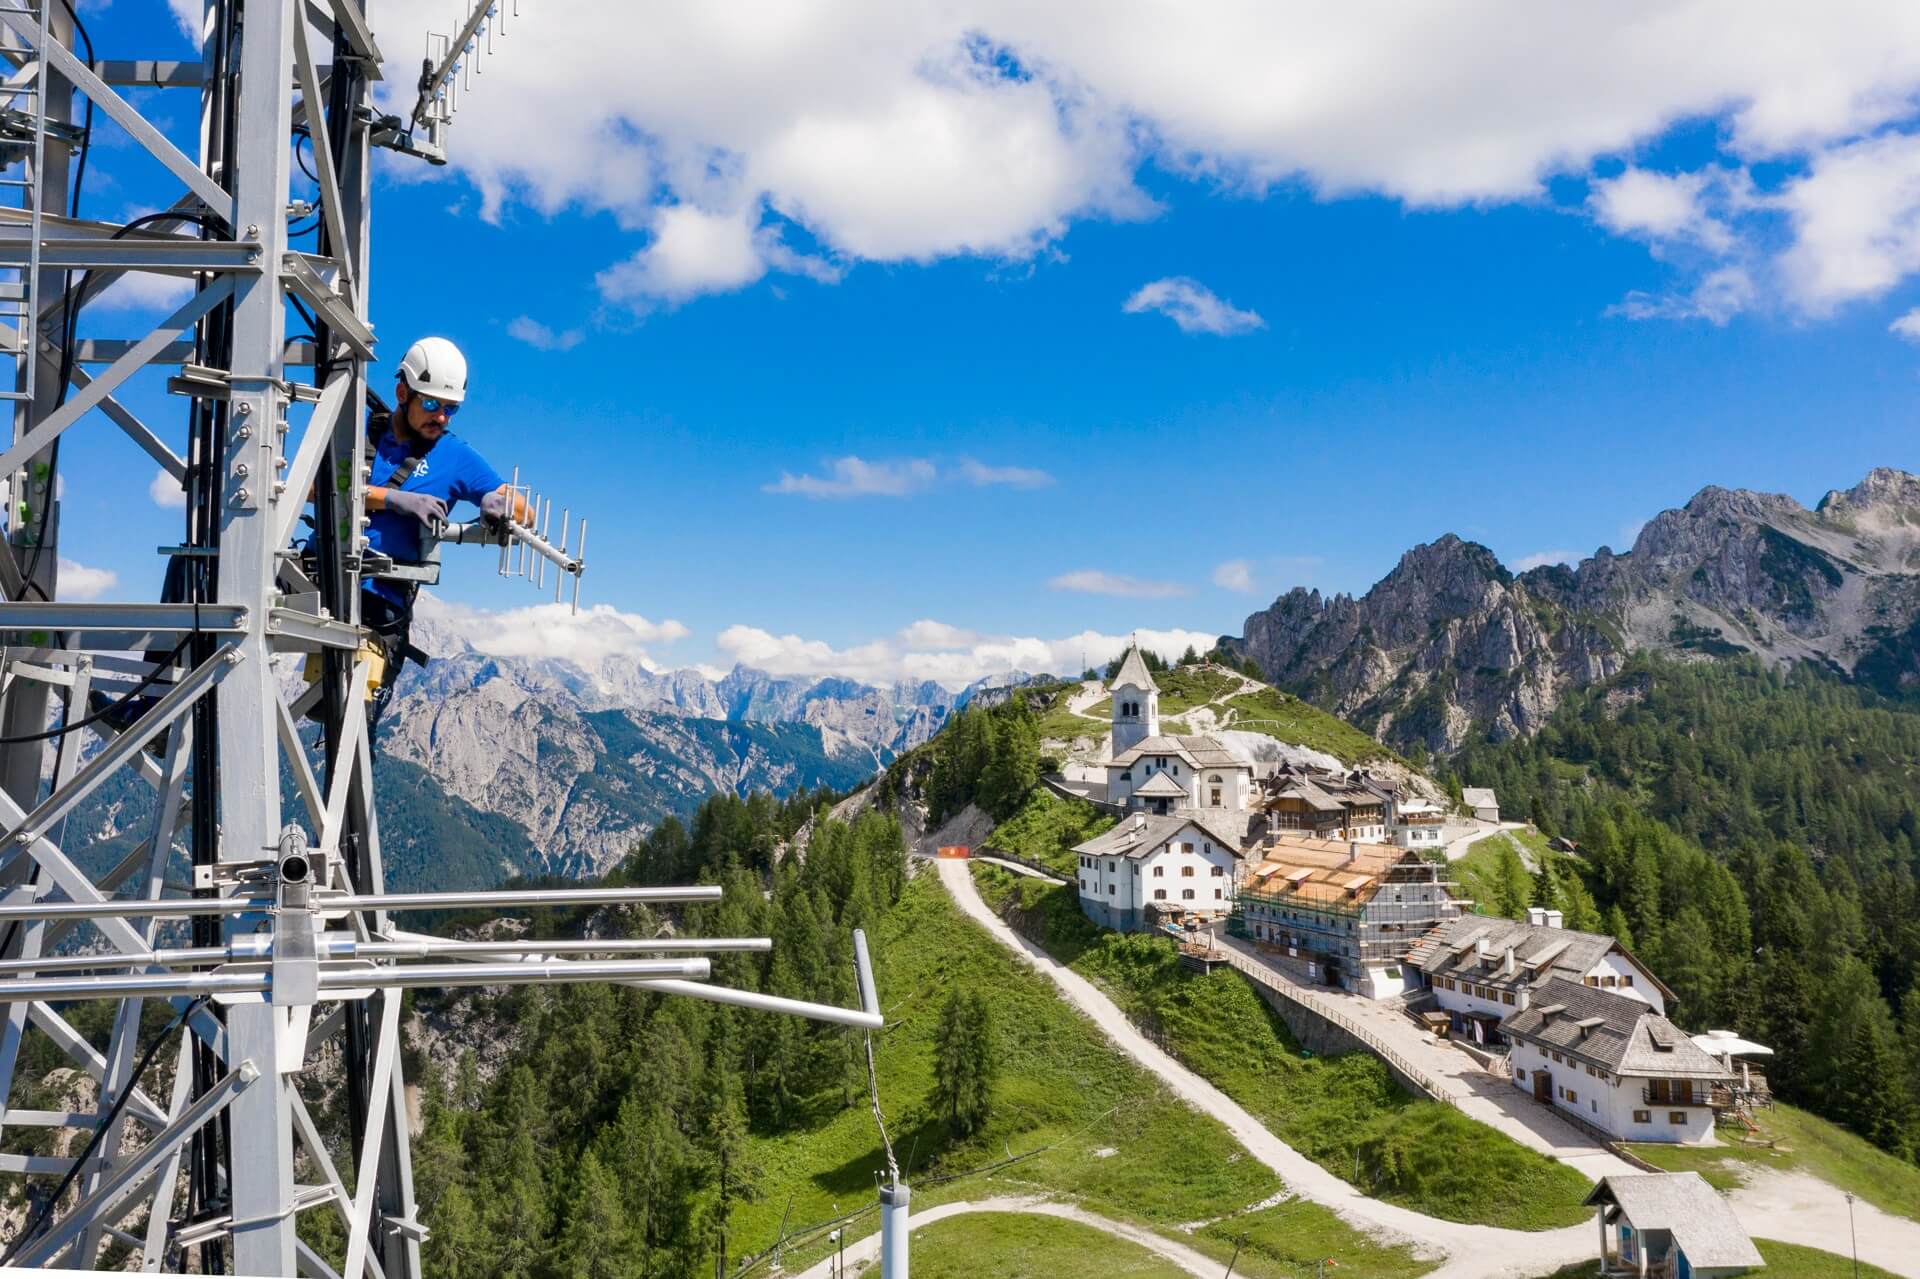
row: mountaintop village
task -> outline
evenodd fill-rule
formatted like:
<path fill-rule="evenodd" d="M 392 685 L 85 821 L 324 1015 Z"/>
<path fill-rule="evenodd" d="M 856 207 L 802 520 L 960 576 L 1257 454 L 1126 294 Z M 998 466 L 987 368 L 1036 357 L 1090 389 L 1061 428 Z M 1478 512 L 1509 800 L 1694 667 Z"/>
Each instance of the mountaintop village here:
<path fill-rule="evenodd" d="M 1078 900 L 1089 920 L 1114 930 L 1172 933 L 1195 963 L 1213 963 L 1227 948 L 1272 970 L 1275 981 L 1345 995 L 1397 1013 L 1400 1032 L 1466 1055 L 1517 1093 L 1506 1108 L 1539 1106 L 1619 1156 L 1622 1142 L 1713 1143 L 1717 1116 L 1737 1123 L 1771 1102 L 1765 1078 L 1747 1060 L 1770 1051 L 1723 1029 L 1688 1035 L 1663 1015 L 1672 992 L 1627 947 L 1611 936 L 1568 929 L 1558 911 L 1532 907 L 1523 921 L 1476 913 L 1451 879 L 1446 844 L 1500 829 L 1496 795 L 1466 787 L 1459 815 L 1403 779 L 1287 758 L 1260 759 L 1232 734 L 1165 735 L 1161 732 L 1158 683 L 1136 644 L 1109 680 L 1111 745 L 1104 758 L 1070 766 L 1048 783 L 1119 818 L 1115 826 L 1075 847 Z M 1600 1207 L 1603 1269 L 1628 1274 L 1729 1274 L 1764 1264 L 1718 1194 L 1695 1174 L 1651 1172 L 1603 1178 L 1590 1202 Z"/>

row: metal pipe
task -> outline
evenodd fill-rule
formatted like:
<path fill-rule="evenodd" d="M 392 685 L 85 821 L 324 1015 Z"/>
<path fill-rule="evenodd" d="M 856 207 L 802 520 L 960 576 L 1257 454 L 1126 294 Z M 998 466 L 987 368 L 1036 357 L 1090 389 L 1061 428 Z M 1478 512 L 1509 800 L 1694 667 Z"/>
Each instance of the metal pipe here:
<path fill-rule="evenodd" d="M 314 907 L 324 913 L 363 910 L 452 909 L 475 907 L 523 908 L 640 903 L 687 903 L 719 901 L 723 891 L 719 885 L 671 888 L 495 890 L 438 893 L 314 895 Z M 272 898 L 216 898 L 114 899 L 97 902 L 34 902 L 17 905 L 0 905 L 0 921 L 69 918 L 223 915 L 273 911 L 277 905 Z"/>
<path fill-rule="evenodd" d="M 769 938 L 601 939 L 570 939 L 474 941 L 444 939 L 415 934 L 400 934 L 395 939 L 363 942 L 344 934 L 333 934 L 319 940 L 322 958 L 424 958 L 436 955 L 577 954 L 645 954 L 671 952 L 770 952 L 772 944 Z M 150 951 L 58 956 L 0 961 L 0 975 L 18 973 L 45 974 L 158 966 L 173 968 L 270 958 L 272 937 L 256 933 L 223 947 L 165 948 Z"/>
<path fill-rule="evenodd" d="M 322 967 L 317 982 L 322 994 L 371 988 L 452 987 L 646 979 L 683 979 L 696 990 L 710 974 L 710 961 L 700 958 L 589 961 L 527 961 L 497 964 L 393 965 L 354 967 Z M 263 967 L 236 972 L 174 973 L 47 978 L 0 982 L 0 1002 L 212 995 L 216 997 L 266 993 L 272 986 L 270 969 Z"/>
<path fill-rule="evenodd" d="M 696 982 L 668 980 L 639 980 L 627 984 L 665 994 L 681 995 L 754 1010 L 803 1016 L 810 1019 L 877 1031 L 884 1027 L 884 1019 L 880 1014 L 813 1003 Z"/>
<path fill-rule="evenodd" d="M 572 572 L 574 579 L 572 598 L 572 612 L 577 615 L 582 578 L 585 565 L 584 557 L 588 522 L 584 516 L 579 531 L 579 542 L 575 551 L 575 563 Z"/>

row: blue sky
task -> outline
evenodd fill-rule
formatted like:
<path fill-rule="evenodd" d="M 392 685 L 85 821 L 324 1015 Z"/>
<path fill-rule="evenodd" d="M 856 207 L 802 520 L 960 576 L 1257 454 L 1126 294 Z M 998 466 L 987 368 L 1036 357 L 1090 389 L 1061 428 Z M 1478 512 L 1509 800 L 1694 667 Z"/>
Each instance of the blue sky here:
<path fill-rule="evenodd" d="M 1648 81 L 1626 106 L 1575 67 L 1534 135 L 1466 109 L 1441 140 L 1464 158 L 1436 169 L 1418 101 L 1396 117 L 1365 89 L 1323 88 L 1315 119 L 1362 140 L 1341 151 L 1278 116 L 1246 137 L 1221 131 L 1204 76 L 1183 89 L 1131 82 L 1126 42 L 1087 48 L 1035 29 L 964 72 L 951 119 L 886 105 L 944 75 L 859 61 L 841 79 L 874 84 L 875 106 L 847 109 L 904 150 L 884 171 L 807 165 L 846 142 L 823 125 L 812 150 L 686 93 L 668 104 L 576 89 L 531 3 L 455 120 L 450 169 L 386 163 L 376 192 L 374 310 L 387 367 L 415 334 L 443 333 L 470 353 L 474 387 L 460 432 L 592 521 L 587 598 L 605 607 L 580 655 L 626 650 L 660 666 L 754 660 L 780 670 L 959 677 L 1140 629 L 1218 634 L 1292 585 L 1361 592 L 1412 545 L 1452 531 L 1487 544 L 1507 561 L 1628 544 L 1639 522 L 1710 483 L 1784 491 L 1809 504 L 1881 464 L 1913 469 L 1920 349 L 1889 328 L 1920 302 L 1910 220 L 1920 201 L 1920 172 L 1920 139 L 1908 132 L 1920 67 L 1868 63 L 1858 41 L 1809 42 L 1797 64 L 1762 49 L 1684 77 L 1662 49 L 1616 51 Z M 116 596 L 148 595 L 177 519 L 145 494 L 152 467 L 102 421 L 69 435 L 66 558 L 117 575 Z M 533 645 L 569 623 L 519 610 L 534 597 L 470 551 L 439 590 L 472 628 Z M 641 33 L 604 6 L 585 5 L 613 67 L 660 57 L 677 34 L 722 83 L 741 59 L 736 36 L 680 13 Z M 172 197 L 103 130 L 84 212 L 113 217 Z M 128 0 L 86 11 L 102 56 L 146 56 L 180 34 Z M 786 121 L 832 94 L 804 77 L 749 108 Z M 183 434 L 184 410 L 148 385 L 129 396 L 170 439 Z M 538 102 L 554 138 L 534 154 L 500 135 Z M 1039 94 L 1041 133 L 1007 155 L 992 149 Z M 124 335 L 152 310 L 100 308 L 89 328 Z M 410 51 L 425 23 L 403 4 L 383 42 Z M 959 160 L 920 175 L 916 156 L 946 140 Z M 184 144 L 196 103 L 161 98 Z M 899 47 L 949 48 L 933 18 Z M 1838 106 L 1806 101 L 1836 77 L 1852 86 Z M 1853 14 L 1856 37 L 1895 19 L 1868 6 Z M 1154 305 L 1197 297 L 1188 330 Z M 1699 109 L 1697 80 L 1721 83 L 1713 109 Z M 1448 110 L 1479 90 L 1438 87 Z M 977 157 L 963 139 L 986 111 Z"/>

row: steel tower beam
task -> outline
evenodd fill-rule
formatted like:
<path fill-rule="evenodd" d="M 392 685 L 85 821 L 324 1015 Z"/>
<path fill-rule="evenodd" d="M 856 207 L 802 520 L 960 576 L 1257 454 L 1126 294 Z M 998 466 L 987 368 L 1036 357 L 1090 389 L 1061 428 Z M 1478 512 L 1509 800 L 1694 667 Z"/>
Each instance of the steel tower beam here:
<path fill-rule="evenodd" d="M 402 992 L 411 987 L 600 981 L 872 1030 L 882 1024 L 863 938 L 855 936 L 861 1007 L 836 1008 L 715 985 L 705 952 L 766 951 L 759 938 L 473 943 L 398 930 L 393 910 L 711 902 L 717 887 L 390 893 L 385 882 L 367 719 L 370 670 L 360 612 L 363 574 L 400 570 L 369 553 L 365 530 L 372 144 L 441 162 L 465 46 L 477 52 L 502 6 L 474 0 L 443 53 L 422 141 L 372 108 L 378 53 L 362 0 L 204 0 L 199 65 L 140 58 L 92 63 L 77 55 L 65 0 L 0 0 L 0 103 L 16 126 L 0 139 L 0 238 L 0 358 L 14 361 L 13 432 L 0 446 L 6 538 L 0 540 L 0 1124 L 74 1129 L 63 1156 L 0 1155 L 0 1177 L 25 1178 L 31 1212 L 18 1236 L 0 1239 L 0 1262 L 93 1269 L 116 1241 L 140 1249 L 143 1269 L 278 1275 L 338 1273 L 348 1279 L 420 1279 L 423 1227 L 415 1218 L 399 1028 Z M 187 503 L 161 602 L 75 601 L 58 591 L 57 452 L 67 432 L 96 430 L 103 418 L 129 439 L 128 461 L 86 478 L 144 503 L 147 465 L 182 483 Z M 140 194 L 166 212 L 128 224 L 90 220 L 68 205 L 80 102 L 119 126 L 170 189 Z M 146 333 L 96 337 L 88 301 L 131 270 L 193 281 L 193 293 Z M 38 1034 L 101 1085 L 93 1108 L 8 1109 L 24 1041 Z M 155 790 L 134 850 L 88 857 L 91 836 L 67 819 L 111 780 L 132 773 Z M 580 578 L 582 550 L 551 541 L 550 499 L 522 521 L 452 530 L 447 544 L 511 542 L 527 565 Z M 189 407 L 186 433 L 169 440 L 113 397 L 160 366 Z M 200 97 L 198 158 L 191 158 L 113 84 Z M 346 1132 L 321 1131 L 296 1088 L 314 1053 L 338 1044 Z M 318 207 L 312 247 L 290 232 L 294 150 L 312 148 Z M 321 1258 L 296 1235 L 300 1212 L 332 1211 L 345 1226 L 344 1257 Z M 112 1001 L 104 1048 L 52 1005 L 52 1001 Z M 313 685 L 287 701 L 272 662 L 310 654 Z M 169 881 L 184 838 L 193 881 Z M 160 1035 L 141 1023 L 157 1004 L 173 1013 Z M 283 767 L 301 800 L 281 812 Z"/>

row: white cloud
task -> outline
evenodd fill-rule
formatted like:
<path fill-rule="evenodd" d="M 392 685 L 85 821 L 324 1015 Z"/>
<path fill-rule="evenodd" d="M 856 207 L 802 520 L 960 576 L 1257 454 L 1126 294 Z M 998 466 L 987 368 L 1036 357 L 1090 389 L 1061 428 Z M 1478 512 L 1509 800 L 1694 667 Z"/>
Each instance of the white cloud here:
<path fill-rule="evenodd" d="M 1920 134 L 1891 133 L 1829 149 L 1816 155 L 1807 174 L 1788 184 L 1775 202 L 1791 223 L 1795 243 L 1780 257 L 1785 286 L 1798 304 L 1813 315 L 1826 314 L 1845 302 L 1881 295 L 1920 267 Z"/>
<path fill-rule="evenodd" d="M 876 684 L 931 680 L 956 689 L 983 678 L 1015 671 L 1072 675 L 1090 665 L 1103 665 L 1122 652 L 1130 637 L 1088 631 L 1058 639 L 1002 635 L 990 636 L 924 619 L 893 635 L 844 648 L 792 634 L 780 635 L 742 623 L 727 627 L 715 640 L 719 650 L 734 662 L 786 677 L 845 677 Z M 1175 629 L 1137 631 L 1141 644 L 1171 658 L 1190 645 L 1201 651 L 1209 650 L 1218 636 L 1208 632 Z"/>
<path fill-rule="evenodd" d="M 1734 316 L 1746 310 L 1756 301 L 1757 289 L 1746 267 L 1734 265 L 1718 268 L 1708 273 L 1689 289 L 1677 293 L 1653 294 L 1636 290 L 1608 309 L 1606 313 L 1636 320 L 1661 319 L 1680 320 L 1703 319 L 1716 326 L 1723 326 Z"/>
<path fill-rule="evenodd" d="M 870 463 L 856 456 L 850 455 L 832 461 L 830 476 L 783 473 L 778 481 L 763 486 L 763 492 L 797 494 L 817 499 L 868 496 L 904 497 L 930 487 L 937 476 L 933 462 L 922 459 Z"/>
<path fill-rule="evenodd" d="M 976 487 L 1001 486 L 1030 490 L 1054 484 L 1054 477 L 1044 470 L 1018 466 L 994 466 L 964 457 L 954 466 L 937 465 L 930 459 L 919 458 L 872 462 L 850 455 L 831 460 L 827 476 L 783 472 L 777 481 L 761 486 L 764 492 L 801 495 L 813 498 L 843 498 L 869 496 L 905 497 L 925 491 L 940 483 L 963 482 Z"/>
<path fill-rule="evenodd" d="M 191 296 L 194 286 L 190 279 L 147 272 L 128 271 L 88 304 L 88 309 L 152 311 L 166 313 L 175 310 Z"/>
<path fill-rule="evenodd" d="M 1916 307 L 1895 318 L 1889 325 L 1889 331 L 1909 341 L 1920 343 L 1920 307 Z"/>
<path fill-rule="evenodd" d="M 183 486 L 164 469 L 157 467 L 148 489 L 150 497 L 156 505 L 166 509 L 183 509 L 186 504 L 186 496 Z"/>
<path fill-rule="evenodd" d="M 1243 558 L 1224 562 L 1213 569 L 1212 580 L 1215 585 L 1224 589 L 1251 594 L 1255 589 L 1251 563 Z"/>
<path fill-rule="evenodd" d="M 1710 189 L 1717 195 L 1723 185 L 1722 175 L 1706 172 L 1665 174 L 1632 167 L 1613 178 L 1593 181 L 1588 206 L 1601 226 L 1620 234 L 1639 235 L 1656 240 L 1692 240 L 1712 251 L 1721 253 L 1733 245 L 1733 236 L 1726 225 L 1708 212 L 1707 201 Z"/>
<path fill-rule="evenodd" d="M 1265 321 L 1255 312 L 1237 308 L 1194 280 L 1183 277 L 1168 277 L 1145 284 L 1126 300 L 1122 310 L 1131 314 L 1154 311 L 1167 315 L 1183 332 L 1230 336 L 1265 328 Z"/>
<path fill-rule="evenodd" d="M 1371 0 L 1333 8 L 1223 0 L 1199 23 L 1180 7 L 1134 1 L 1035 5 L 1008 0 L 748 0 L 726 5 L 667 0 L 649 7 L 645 40 L 637 40 L 627 0 L 574 0 L 565 22 L 513 21 L 458 114 L 451 151 L 495 218 L 510 200 L 546 213 L 575 204 L 657 237 L 604 281 L 615 295 L 643 303 L 744 286 L 783 266 L 762 233 L 798 232 L 827 255 L 820 269 L 831 276 L 855 261 L 922 262 L 954 255 L 1031 260 L 1081 219 L 1147 216 L 1154 207 L 1136 179 L 1149 166 L 1257 197 L 1275 186 L 1324 198 L 1374 192 L 1419 208 L 1539 200 L 1553 175 L 1585 176 L 1597 161 L 1638 154 L 1681 121 L 1711 121 L 1718 144 L 1711 166 L 1806 165 L 1817 183 L 1828 159 L 1911 118 L 1920 81 L 1920 7 L 1875 0 L 1676 0 L 1657 7 L 1526 3 L 1412 7 Z M 1846 247 L 1898 238 L 1896 200 L 1860 209 L 1861 232 L 1828 240 L 1819 219 L 1805 220 L 1809 261 L 1797 278 L 1812 302 L 1900 267 L 1901 253 Z M 1598 192 L 1596 219 L 1648 238 L 1726 222 L 1722 210 L 1685 207 L 1687 175 L 1651 173 Z M 445 26 L 440 0 L 400 0 L 382 12 L 386 32 Z M 394 59 L 381 90 L 397 108 L 414 77 L 401 41 L 385 40 Z M 188 26 L 193 0 L 170 0 Z"/>
<path fill-rule="evenodd" d="M 1578 551 L 1562 549 L 1549 549 L 1523 556 L 1513 561 L 1510 567 L 1516 572 L 1524 572 L 1536 568 L 1551 565 L 1576 565 L 1582 557 Z"/>
<path fill-rule="evenodd" d="M 545 324 L 526 315 L 520 315 L 508 323 L 507 332 L 509 336 L 538 350 L 549 352 L 564 352 L 572 349 L 584 340 L 584 331 L 578 328 L 557 331 Z"/>
<path fill-rule="evenodd" d="M 1190 593 L 1190 589 L 1181 583 L 1144 579 L 1092 569 L 1082 569 L 1052 577 L 1047 583 L 1050 590 L 1137 599 L 1162 599 L 1183 596 Z"/>
<path fill-rule="evenodd" d="M 582 608 L 576 615 L 569 605 L 549 602 L 500 612 L 450 602 L 424 591 L 416 608 L 417 616 L 444 626 L 479 651 L 502 657 L 567 660 L 594 671 L 610 658 L 625 657 L 650 670 L 661 669 L 651 654 L 652 647 L 670 645 L 690 634 L 685 626 L 672 618 L 658 622 L 602 604 Z"/>
<path fill-rule="evenodd" d="M 908 647 L 939 650 L 968 648 L 982 641 L 979 632 L 930 619 L 921 619 L 912 623 L 900 632 L 901 639 Z"/>
<path fill-rule="evenodd" d="M 961 477 L 967 482 L 976 486 L 1005 486 L 1030 489 L 1050 486 L 1055 482 L 1053 476 L 1044 470 L 1017 466 L 991 466 L 970 458 L 961 459 L 958 470 Z"/>
<path fill-rule="evenodd" d="M 57 561 L 58 594 L 62 600 L 86 601 L 95 600 L 109 592 L 118 584 L 117 574 L 109 570 L 86 566 L 61 556 Z"/>

